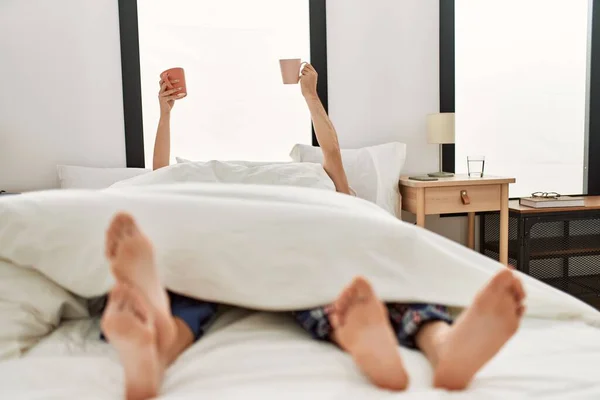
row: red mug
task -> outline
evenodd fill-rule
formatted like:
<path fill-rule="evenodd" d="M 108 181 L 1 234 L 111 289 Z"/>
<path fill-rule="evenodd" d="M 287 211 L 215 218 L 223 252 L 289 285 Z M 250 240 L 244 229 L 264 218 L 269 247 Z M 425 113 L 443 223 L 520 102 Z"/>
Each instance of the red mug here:
<path fill-rule="evenodd" d="M 184 69 L 179 67 L 177 68 L 172 68 L 165 71 L 161 73 L 160 77 L 167 85 L 168 89 L 173 89 L 177 87 L 181 87 L 182 89 L 174 94 L 183 94 L 187 97 L 187 91 L 185 77 Z M 171 82 L 176 80 L 180 81 L 175 86 Z"/>

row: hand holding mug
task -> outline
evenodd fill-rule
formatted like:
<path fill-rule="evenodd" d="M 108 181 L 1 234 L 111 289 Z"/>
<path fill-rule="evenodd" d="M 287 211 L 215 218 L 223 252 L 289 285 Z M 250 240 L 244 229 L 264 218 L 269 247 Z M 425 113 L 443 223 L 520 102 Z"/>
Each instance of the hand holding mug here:
<path fill-rule="evenodd" d="M 175 100 L 183 98 L 187 95 L 187 91 L 185 79 L 185 74 L 183 68 L 172 68 L 165 71 L 160 74 L 161 79 L 159 83 L 160 85 L 159 98 L 161 113 L 169 113 L 173 107 Z"/>
<path fill-rule="evenodd" d="M 302 70 L 300 79 L 301 89 L 302 93 L 305 98 L 312 97 L 318 97 L 317 92 L 317 88 L 318 74 L 314 67 L 311 64 L 307 63 Z"/>
<path fill-rule="evenodd" d="M 161 79 L 159 82 L 160 87 L 159 96 L 158 94 L 161 114 L 168 114 L 172 109 L 174 105 L 175 100 L 185 97 L 185 93 L 179 93 L 183 88 L 179 86 L 169 89 L 169 85 Z M 176 78 L 175 80 L 170 81 L 171 85 L 176 85 L 180 83 Z"/>

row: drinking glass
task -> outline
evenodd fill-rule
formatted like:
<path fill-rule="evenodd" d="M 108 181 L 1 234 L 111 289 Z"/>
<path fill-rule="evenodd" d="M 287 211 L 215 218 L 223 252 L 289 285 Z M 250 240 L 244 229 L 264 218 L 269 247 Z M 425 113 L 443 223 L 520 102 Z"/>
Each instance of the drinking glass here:
<path fill-rule="evenodd" d="M 485 156 L 467 156 L 468 168 L 468 173 L 469 177 L 478 177 L 480 178 L 484 176 Z"/>

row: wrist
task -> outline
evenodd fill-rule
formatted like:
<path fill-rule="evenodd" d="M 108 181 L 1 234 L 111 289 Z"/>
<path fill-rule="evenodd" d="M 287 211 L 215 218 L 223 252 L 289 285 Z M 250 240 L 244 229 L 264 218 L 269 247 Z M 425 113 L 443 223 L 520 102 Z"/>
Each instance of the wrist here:
<path fill-rule="evenodd" d="M 304 97 L 306 101 L 310 101 L 319 100 L 319 98 L 317 92 L 312 92 L 304 94 Z"/>
<path fill-rule="evenodd" d="M 160 120 L 162 121 L 166 121 L 170 120 L 170 111 L 161 111 L 160 116 Z"/>

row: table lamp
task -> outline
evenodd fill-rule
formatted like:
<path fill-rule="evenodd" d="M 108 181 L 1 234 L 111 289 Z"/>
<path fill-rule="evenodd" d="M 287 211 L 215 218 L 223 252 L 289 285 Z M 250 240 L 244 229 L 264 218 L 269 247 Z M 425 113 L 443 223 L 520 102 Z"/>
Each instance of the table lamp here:
<path fill-rule="evenodd" d="M 431 173 L 427 176 L 440 178 L 451 177 L 455 175 L 453 173 L 443 172 L 443 144 L 451 144 L 455 143 L 455 113 L 439 113 L 435 114 L 431 114 L 427 116 L 427 140 L 429 144 L 439 144 L 439 172 Z"/>

